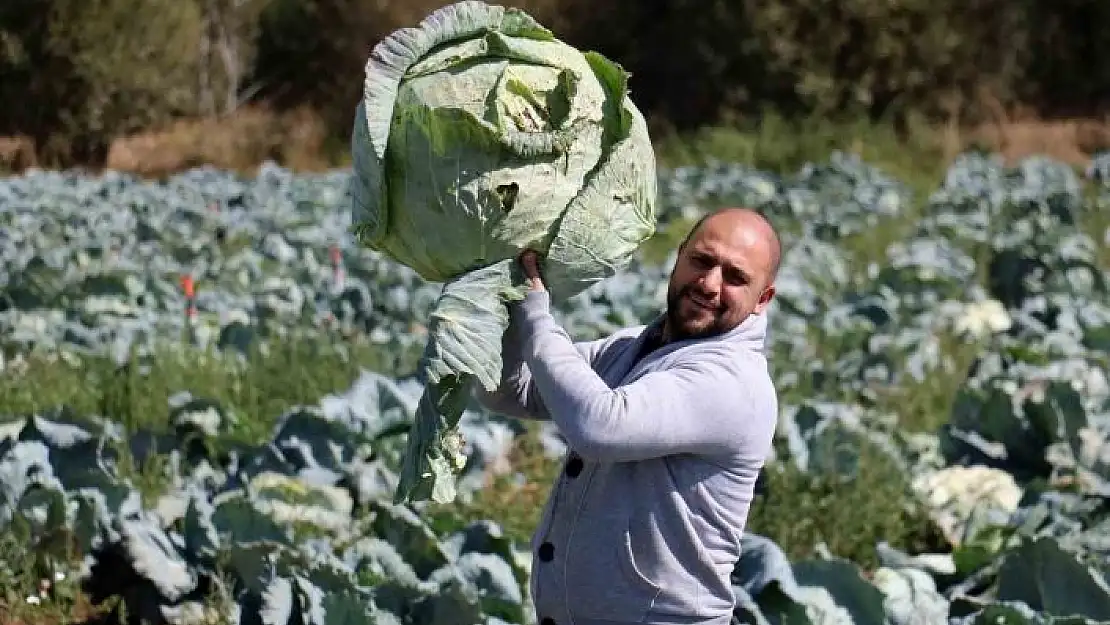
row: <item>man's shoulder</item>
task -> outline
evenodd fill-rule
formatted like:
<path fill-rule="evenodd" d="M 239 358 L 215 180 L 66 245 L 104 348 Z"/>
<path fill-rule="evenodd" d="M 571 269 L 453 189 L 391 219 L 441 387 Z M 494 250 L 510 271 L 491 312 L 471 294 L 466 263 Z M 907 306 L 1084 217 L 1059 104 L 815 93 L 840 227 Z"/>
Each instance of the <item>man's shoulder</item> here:
<path fill-rule="evenodd" d="M 777 391 L 765 355 L 759 351 L 740 346 L 711 341 L 700 344 L 677 356 L 671 365 L 700 373 L 708 392 L 726 402 L 741 403 L 752 409 L 770 412 L 777 411 Z"/>

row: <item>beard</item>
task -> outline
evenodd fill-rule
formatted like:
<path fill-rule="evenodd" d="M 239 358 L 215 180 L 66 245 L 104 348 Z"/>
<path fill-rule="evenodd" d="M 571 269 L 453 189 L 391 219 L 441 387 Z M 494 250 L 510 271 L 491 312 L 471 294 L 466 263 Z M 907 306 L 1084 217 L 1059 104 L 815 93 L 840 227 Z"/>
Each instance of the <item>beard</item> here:
<path fill-rule="evenodd" d="M 666 320 L 671 341 L 711 337 L 728 331 L 723 307 L 705 308 L 690 300 L 691 295 L 697 296 L 692 285 L 687 285 L 668 293 L 667 300 Z"/>

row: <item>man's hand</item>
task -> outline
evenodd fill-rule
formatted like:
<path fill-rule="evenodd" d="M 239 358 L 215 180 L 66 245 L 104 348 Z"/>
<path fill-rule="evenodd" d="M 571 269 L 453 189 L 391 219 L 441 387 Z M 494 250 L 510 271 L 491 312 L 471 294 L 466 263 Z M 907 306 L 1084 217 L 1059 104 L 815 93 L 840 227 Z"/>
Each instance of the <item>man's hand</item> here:
<path fill-rule="evenodd" d="M 525 250 L 520 257 L 520 261 L 531 287 L 532 291 L 544 291 L 545 287 L 539 272 L 538 265 L 538 254 L 533 250 Z"/>

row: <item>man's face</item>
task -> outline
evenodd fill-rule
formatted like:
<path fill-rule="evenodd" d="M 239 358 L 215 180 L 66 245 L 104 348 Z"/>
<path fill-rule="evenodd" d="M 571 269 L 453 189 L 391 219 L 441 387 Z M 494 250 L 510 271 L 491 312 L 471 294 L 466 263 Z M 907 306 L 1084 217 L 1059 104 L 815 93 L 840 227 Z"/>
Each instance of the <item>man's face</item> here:
<path fill-rule="evenodd" d="M 768 239 L 765 229 L 754 223 L 751 216 L 738 217 L 726 214 L 715 216 L 706 221 L 679 252 L 676 264 L 670 278 L 667 297 L 667 320 L 672 340 L 707 337 L 730 331 L 741 323 L 752 313 L 761 313 L 771 301 L 775 290 L 770 281 L 772 266 L 772 244 Z"/>

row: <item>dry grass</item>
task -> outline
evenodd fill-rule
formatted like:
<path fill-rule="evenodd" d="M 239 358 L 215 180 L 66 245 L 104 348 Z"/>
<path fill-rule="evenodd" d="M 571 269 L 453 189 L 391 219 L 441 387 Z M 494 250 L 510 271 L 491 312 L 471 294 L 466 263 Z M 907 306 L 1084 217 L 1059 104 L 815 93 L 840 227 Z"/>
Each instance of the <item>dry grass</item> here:
<path fill-rule="evenodd" d="M 262 161 L 271 160 L 300 171 L 318 171 L 334 165 L 325 156 L 326 131 L 318 116 L 304 109 L 285 114 L 277 114 L 263 108 L 244 108 L 224 118 L 180 121 L 166 128 L 118 139 L 112 143 L 109 153 L 107 167 L 114 170 L 130 172 L 145 176 L 160 176 L 201 165 L 211 165 L 219 168 L 240 171 L 254 170 Z"/>
<path fill-rule="evenodd" d="M 347 137 L 329 137 L 320 116 L 306 109 L 280 114 L 258 107 L 246 107 L 225 118 L 177 121 L 168 127 L 117 139 L 110 147 L 107 168 L 148 177 L 158 177 L 201 165 L 208 165 L 241 172 L 252 172 L 266 159 L 298 171 L 316 171 L 349 164 Z M 1076 166 L 1083 166 L 1096 151 L 1110 148 L 1110 119 L 1076 119 L 1046 120 L 1021 117 L 999 110 L 992 121 L 972 127 L 960 127 L 958 123 L 939 124 L 931 134 L 949 158 L 975 144 L 996 151 L 1010 162 L 1035 154 L 1045 155 Z M 34 144 L 27 137 L 0 137 L 0 171 L 18 172 L 37 165 Z"/>
<path fill-rule="evenodd" d="M 1073 165 L 1084 165 L 1097 150 L 1110 148 L 1110 122 L 1103 120 L 1083 119 L 1051 120 L 1010 120 L 997 123 L 986 124 L 965 134 L 964 143 L 972 141 L 988 146 L 997 151 L 1009 162 L 1034 154 L 1045 155 Z"/>
<path fill-rule="evenodd" d="M 12 137 L 0 137 L 0 172 L 9 171 L 21 171 L 37 164 L 34 142 L 27 136 L 14 136 Z"/>

